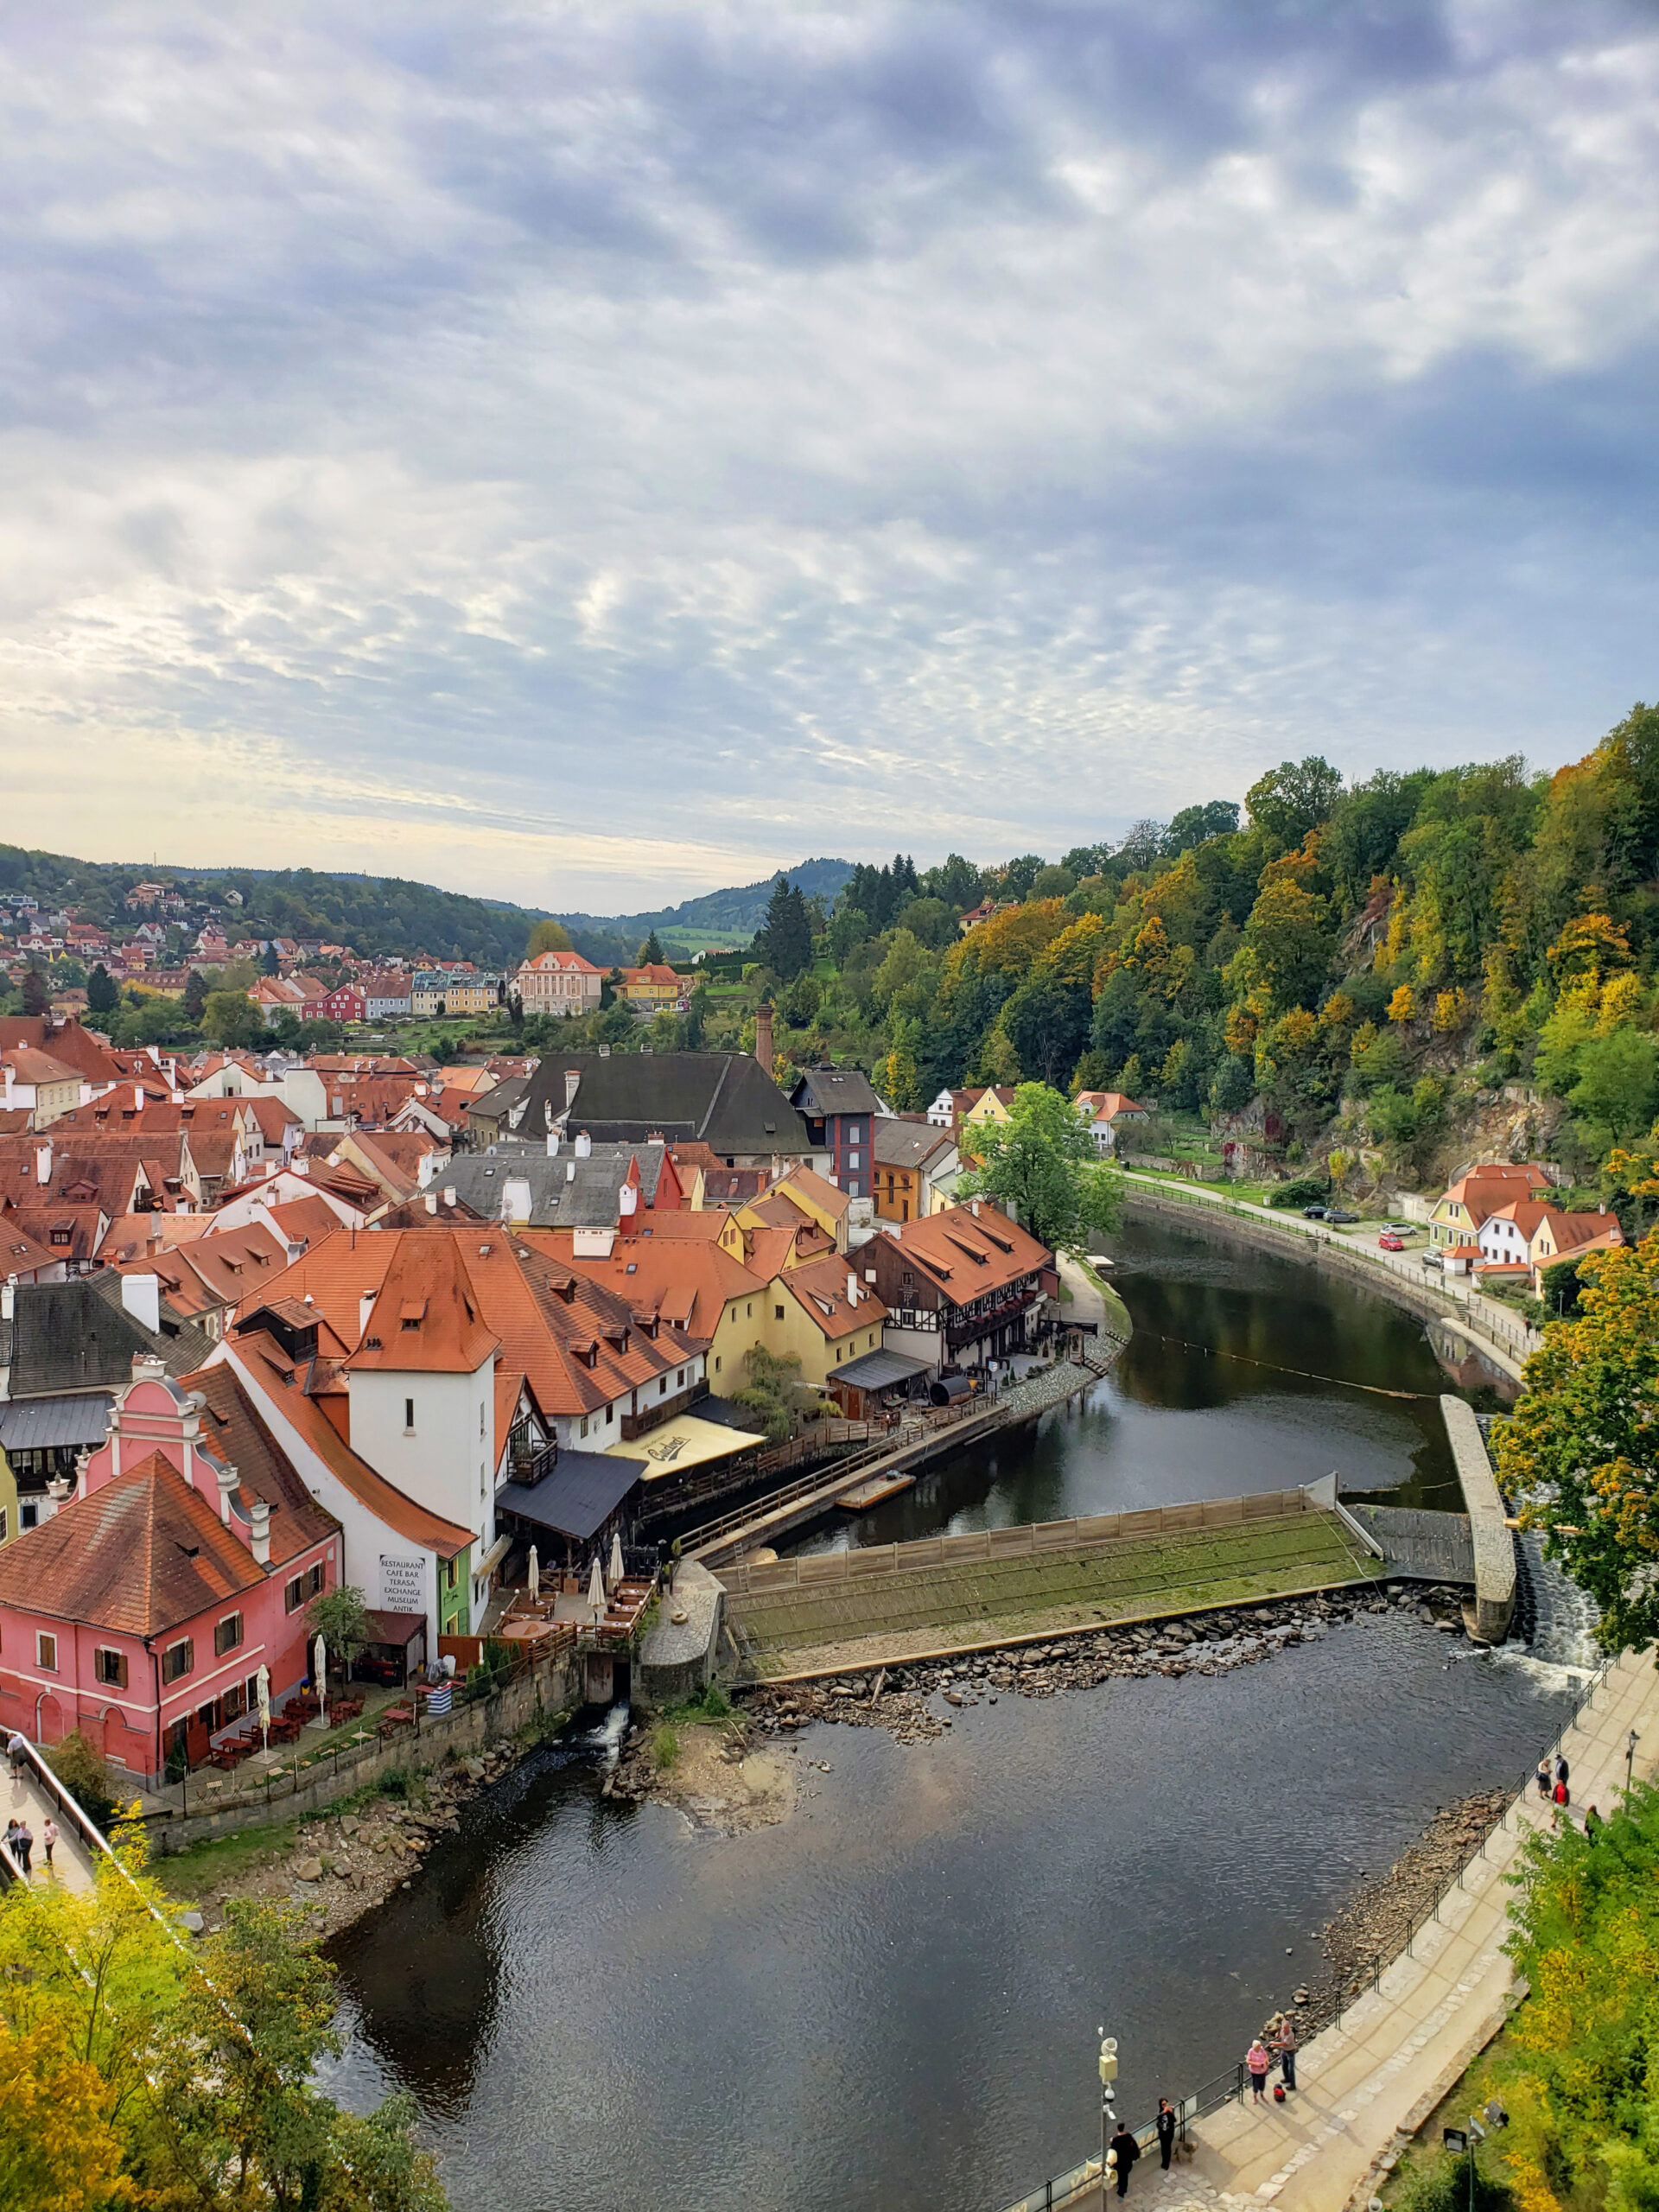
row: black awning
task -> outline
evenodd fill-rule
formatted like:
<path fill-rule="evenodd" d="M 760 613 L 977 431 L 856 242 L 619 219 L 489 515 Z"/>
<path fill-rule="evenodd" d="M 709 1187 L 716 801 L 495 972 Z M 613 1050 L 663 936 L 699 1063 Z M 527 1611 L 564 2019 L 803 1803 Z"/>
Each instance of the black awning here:
<path fill-rule="evenodd" d="M 533 1487 L 508 1484 L 497 1495 L 498 1518 L 504 1516 L 585 1542 L 598 1531 L 645 1473 L 647 1461 L 611 1453 L 592 1454 L 562 1450 L 552 1471 Z"/>

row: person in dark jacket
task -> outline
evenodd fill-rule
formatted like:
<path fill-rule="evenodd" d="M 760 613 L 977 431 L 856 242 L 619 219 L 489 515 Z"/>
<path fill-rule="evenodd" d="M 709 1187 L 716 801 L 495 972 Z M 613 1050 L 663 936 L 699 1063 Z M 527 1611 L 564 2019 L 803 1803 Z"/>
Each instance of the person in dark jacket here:
<path fill-rule="evenodd" d="M 1160 2098 L 1154 2126 L 1160 2148 L 1162 2171 L 1168 2171 L 1178 2125 L 1176 2113 L 1168 2098 Z"/>
<path fill-rule="evenodd" d="M 1108 2149 L 1116 2155 L 1116 2192 L 1120 2199 L 1127 2195 L 1130 2169 L 1141 2154 L 1135 2135 L 1120 2121 L 1117 2132 L 1110 2139 Z"/>

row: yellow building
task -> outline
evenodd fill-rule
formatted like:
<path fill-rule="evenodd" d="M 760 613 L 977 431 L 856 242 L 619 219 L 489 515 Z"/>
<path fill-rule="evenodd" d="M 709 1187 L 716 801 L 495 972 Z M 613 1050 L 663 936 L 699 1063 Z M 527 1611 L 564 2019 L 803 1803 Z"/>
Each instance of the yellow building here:
<path fill-rule="evenodd" d="M 850 1202 L 845 1194 L 810 1168 L 797 1165 L 762 1194 L 736 1207 L 733 1218 L 744 1228 L 792 1226 L 808 1221 L 824 1232 L 840 1253 L 847 1250 Z"/>
<path fill-rule="evenodd" d="M 685 981 L 666 964 L 654 963 L 643 967 L 621 969 L 620 974 L 619 995 L 634 1008 L 653 1012 L 675 1010 L 686 989 Z"/>
<path fill-rule="evenodd" d="M 872 1287 L 863 1283 L 841 1255 L 835 1254 L 786 1269 L 768 1287 L 771 1336 L 766 1348 L 779 1356 L 798 1357 L 802 1382 L 823 1388 L 842 1365 L 879 1348 L 882 1344 L 887 1310 Z"/>
<path fill-rule="evenodd" d="M 19 1503 L 16 1481 L 3 1450 L 0 1447 L 0 1545 L 9 1541 L 19 1533 Z"/>

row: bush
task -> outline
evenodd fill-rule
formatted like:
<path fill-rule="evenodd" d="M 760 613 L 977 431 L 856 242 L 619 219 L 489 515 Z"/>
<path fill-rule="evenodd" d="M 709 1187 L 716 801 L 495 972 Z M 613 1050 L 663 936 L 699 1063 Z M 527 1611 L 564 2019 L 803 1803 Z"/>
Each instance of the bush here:
<path fill-rule="evenodd" d="M 1276 1208 L 1291 1208 L 1324 1202 L 1331 1197 L 1331 1185 L 1323 1176 L 1309 1174 L 1295 1178 L 1283 1184 L 1268 1198 L 1268 1205 Z"/>
<path fill-rule="evenodd" d="M 1471 2200 L 1468 2156 L 1444 2153 L 1413 2171 L 1396 2200 L 1396 2212 L 1467 2212 Z M 1512 2212 L 1516 2196 L 1507 2183 L 1484 2171 L 1478 2155 L 1475 2164 L 1473 2195 L 1474 2212 Z"/>
<path fill-rule="evenodd" d="M 652 1752 L 654 1764 L 658 1772 L 666 1772 L 675 1764 L 679 1754 L 679 1739 L 675 1728 L 661 1724 L 654 1730 L 652 1740 Z"/>
<path fill-rule="evenodd" d="M 54 1772 L 100 1831 L 106 1831 L 118 1803 L 102 1755 L 85 1735 L 78 1731 L 68 1735 L 44 1754 Z"/>

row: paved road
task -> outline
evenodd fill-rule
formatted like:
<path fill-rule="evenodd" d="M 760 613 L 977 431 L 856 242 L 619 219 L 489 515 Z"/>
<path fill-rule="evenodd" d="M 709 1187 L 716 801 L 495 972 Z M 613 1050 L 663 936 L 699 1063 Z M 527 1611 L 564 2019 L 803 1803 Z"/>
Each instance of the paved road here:
<path fill-rule="evenodd" d="M 42 1789 L 29 1767 L 14 1772 L 8 1764 L 0 1773 L 0 1797 L 6 1820 L 22 1816 L 34 1834 L 31 1878 L 37 1883 L 51 1878 L 46 1869 L 42 1839 L 44 1821 L 55 1813 L 60 1837 L 54 1850 L 52 1874 L 75 1890 L 87 1890 L 93 1885 L 90 1855 L 70 1822 L 62 1816 Z"/>

